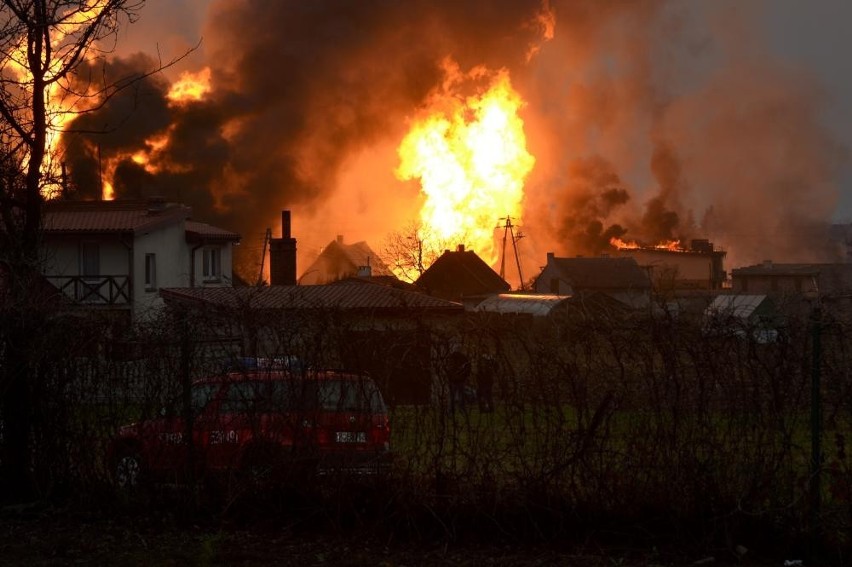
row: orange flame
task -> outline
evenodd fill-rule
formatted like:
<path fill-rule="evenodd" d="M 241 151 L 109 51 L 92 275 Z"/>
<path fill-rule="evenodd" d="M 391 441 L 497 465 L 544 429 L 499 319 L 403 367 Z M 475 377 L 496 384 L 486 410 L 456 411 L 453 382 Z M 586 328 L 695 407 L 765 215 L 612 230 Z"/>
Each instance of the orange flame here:
<path fill-rule="evenodd" d="M 67 37 L 74 34 L 82 27 L 92 22 L 107 5 L 107 0 L 96 0 L 89 5 L 85 3 L 78 6 L 69 6 L 63 13 L 57 14 L 56 22 L 49 31 L 51 35 L 51 50 L 44 51 L 55 56 L 48 61 L 44 62 L 46 86 L 45 96 L 47 128 L 46 137 L 46 158 L 40 169 L 47 182 L 42 188 L 43 195 L 48 198 L 59 192 L 61 188 L 54 175 L 58 162 L 57 158 L 60 139 L 65 128 L 79 113 L 95 106 L 98 102 L 86 96 L 69 96 L 56 79 L 70 55 L 76 49 L 75 40 L 66 41 Z M 7 57 L 7 69 L 24 84 L 31 84 L 32 78 L 28 61 L 26 36 L 20 36 L 16 47 Z M 92 59 L 87 50 L 83 56 Z"/>
<path fill-rule="evenodd" d="M 107 160 L 103 166 L 102 175 L 103 182 L 102 195 L 103 200 L 111 200 L 115 198 L 114 181 L 115 171 L 121 162 L 128 159 L 143 167 L 146 172 L 154 174 L 167 169 L 171 171 L 178 171 L 182 169 L 170 164 L 164 164 L 162 158 L 171 140 L 173 126 L 146 139 L 142 149 L 120 153 Z M 180 105 L 191 102 L 201 101 L 211 90 L 210 80 L 211 72 L 209 66 L 195 73 L 191 72 L 185 72 L 180 75 L 179 79 L 172 84 L 167 95 L 170 105 Z"/>
<path fill-rule="evenodd" d="M 420 214 L 424 227 L 430 228 L 436 238 L 465 244 L 493 266 L 500 256 L 494 242 L 494 229 L 500 218 L 521 218 L 524 180 L 533 167 L 536 159 L 527 151 L 522 119 L 517 115 L 523 104 L 519 94 L 513 89 L 507 71 L 496 72 L 485 92 L 461 100 L 451 92 L 464 79 L 483 77 L 487 72 L 479 67 L 464 78 L 453 62 L 446 62 L 448 77 L 444 91 L 432 101 L 431 110 L 414 122 L 397 150 L 401 161 L 395 175 L 402 180 L 419 179 L 425 199 Z M 425 231 L 422 238 L 429 238 Z"/>
<path fill-rule="evenodd" d="M 681 246 L 680 240 L 670 240 L 668 241 L 664 241 L 654 245 L 654 248 L 659 250 L 680 251 L 684 250 Z"/>
<path fill-rule="evenodd" d="M 615 248 L 620 250 L 629 249 L 639 249 L 643 247 L 635 241 L 626 241 L 621 239 L 617 237 L 610 238 L 610 244 Z"/>
<path fill-rule="evenodd" d="M 681 245 L 681 240 L 673 240 L 663 241 L 657 244 L 650 246 L 644 246 L 636 241 L 626 241 L 616 237 L 610 238 L 610 244 L 615 248 L 620 250 L 639 249 L 647 249 L 664 250 L 676 252 L 685 250 Z"/>
<path fill-rule="evenodd" d="M 173 103 L 178 104 L 185 102 L 201 101 L 211 90 L 210 80 L 211 78 L 211 70 L 208 66 L 196 73 L 188 72 L 182 73 L 178 80 L 172 85 L 166 97 Z"/>

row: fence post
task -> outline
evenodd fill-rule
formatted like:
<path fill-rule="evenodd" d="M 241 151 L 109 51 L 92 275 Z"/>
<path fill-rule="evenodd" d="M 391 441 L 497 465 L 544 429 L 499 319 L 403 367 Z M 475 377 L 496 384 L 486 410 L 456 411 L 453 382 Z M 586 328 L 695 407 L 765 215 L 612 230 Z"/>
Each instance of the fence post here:
<path fill-rule="evenodd" d="M 812 551 L 816 552 L 818 546 L 820 531 L 821 489 L 821 468 L 822 462 L 821 447 L 821 307 L 817 303 L 812 312 L 812 362 L 811 385 L 811 450 L 810 491 L 811 495 L 810 504 L 810 532 Z"/>

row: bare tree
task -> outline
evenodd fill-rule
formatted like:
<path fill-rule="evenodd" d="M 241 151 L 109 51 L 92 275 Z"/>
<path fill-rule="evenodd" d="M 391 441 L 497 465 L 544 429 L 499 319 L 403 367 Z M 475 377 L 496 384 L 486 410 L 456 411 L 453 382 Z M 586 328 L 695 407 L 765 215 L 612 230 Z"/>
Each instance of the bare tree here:
<path fill-rule="evenodd" d="M 383 260 L 396 274 L 400 279 L 410 282 L 414 282 L 448 249 L 454 248 L 454 244 L 447 240 L 440 237 L 432 228 L 425 224 L 417 222 L 411 222 L 403 230 L 389 234 L 385 241 L 383 252 Z M 463 235 L 460 239 L 464 239 Z"/>
<path fill-rule="evenodd" d="M 0 308 L 3 312 L 0 338 L 0 394 L 2 398 L 3 440 L 2 464 L 9 493 L 25 498 L 32 486 L 30 475 L 32 418 L 37 414 L 38 401 L 33 384 L 39 371 L 37 344 L 45 345 L 44 334 L 50 332 L 49 301 L 45 301 L 44 287 L 39 285 L 39 242 L 43 205 L 59 178 L 59 165 L 51 151 L 69 115 L 89 110 L 131 82 L 126 80 L 120 83 L 107 84 L 88 81 L 84 92 L 71 86 L 82 83 L 73 76 L 82 63 L 102 58 L 113 50 L 120 25 L 134 21 L 143 5 L 144 0 L 3 0 L 0 4 L 0 245 Z"/>

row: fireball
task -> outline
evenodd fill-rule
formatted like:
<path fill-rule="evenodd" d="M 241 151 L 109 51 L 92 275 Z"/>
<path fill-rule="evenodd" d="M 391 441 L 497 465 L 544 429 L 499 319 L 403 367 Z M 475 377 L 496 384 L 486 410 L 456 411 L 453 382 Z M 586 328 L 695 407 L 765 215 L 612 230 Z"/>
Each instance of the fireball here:
<path fill-rule="evenodd" d="M 465 244 L 492 266 L 499 260 L 499 251 L 495 245 L 494 230 L 500 219 L 522 217 L 524 180 L 533 168 L 536 159 L 527 151 L 523 120 L 518 116 L 524 102 L 513 88 L 507 71 L 498 72 L 483 91 L 461 99 L 452 91 L 459 81 L 457 72 L 450 66 L 450 79 L 446 84 L 448 91 L 434 98 L 430 107 L 419 119 L 415 120 L 398 148 L 400 163 L 395 173 L 400 180 L 419 180 L 424 200 L 420 213 L 420 221 L 440 239 Z M 468 77 L 480 77 L 484 71 L 477 68 Z"/>

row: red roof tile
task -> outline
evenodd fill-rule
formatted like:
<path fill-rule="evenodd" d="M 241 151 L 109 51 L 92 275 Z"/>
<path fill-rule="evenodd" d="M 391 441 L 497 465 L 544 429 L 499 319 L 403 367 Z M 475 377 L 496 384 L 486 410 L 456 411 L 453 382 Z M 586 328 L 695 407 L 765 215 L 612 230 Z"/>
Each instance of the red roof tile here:
<path fill-rule="evenodd" d="M 50 201 L 46 203 L 43 224 L 43 230 L 48 233 L 69 232 L 128 232 L 133 233 L 187 219 L 191 213 L 191 208 L 182 205 L 162 204 L 162 208 L 151 208 L 151 202 L 142 200 L 118 200 L 114 201 Z"/>

